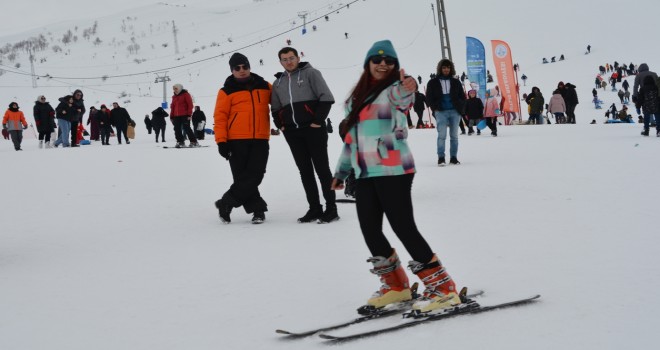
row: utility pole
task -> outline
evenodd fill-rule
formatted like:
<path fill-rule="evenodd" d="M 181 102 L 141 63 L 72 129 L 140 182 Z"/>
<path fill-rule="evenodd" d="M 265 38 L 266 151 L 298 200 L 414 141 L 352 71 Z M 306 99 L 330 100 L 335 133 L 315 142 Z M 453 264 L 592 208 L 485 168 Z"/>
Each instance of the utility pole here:
<path fill-rule="evenodd" d="M 437 13 L 439 25 L 440 38 L 442 54 L 443 59 L 447 58 L 452 61 L 451 50 L 449 40 L 448 28 L 447 24 L 446 15 L 444 4 L 444 0 L 436 0 L 437 8 L 438 9 Z M 433 3 L 431 6 L 433 7 Z"/>
<path fill-rule="evenodd" d="M 37 78 L 35 73 L 34 62 L 34 57 L 32 49 L 32 44 L 31 41 L 28 45 L 29 57 L 31 69 L 32 85 L 33 88 L 37 88 Z"/>
<path fill-rule="evenodd" d="M 166 109 L 168 108 L 167 97 L 167 89 L 166 85 L 168 81 L 172 81 L 171 80 L 168 75 L 167 77 L 167 72 L 163 72 L 161 77 L 158 72 L 157 74 L 156 72 L 157 78 L 156 76 L 155 83 L 163 82 L 163 99 L 162 106 L 165 110 Z"/>
<path fill-rule="evenodd" d="M 174 42 L 175 50 L 175 54 L 179 54 L 179 48 L 177 35 L 178 31 L 175 24 L 174 19 L 172 22 L 173 28 Z"/>

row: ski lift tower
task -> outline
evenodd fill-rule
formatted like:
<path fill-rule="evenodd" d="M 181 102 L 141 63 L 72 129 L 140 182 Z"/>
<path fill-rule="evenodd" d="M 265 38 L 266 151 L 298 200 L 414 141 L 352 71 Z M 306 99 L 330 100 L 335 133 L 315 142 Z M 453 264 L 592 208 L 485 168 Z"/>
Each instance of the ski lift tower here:
<path fill-rule="evenodd" d="M 453 61 L 451 54 L 451 49 L 449 41 L 448 29 L 446 17 L 446 13 L 444 4 L 444 0 L 436 0 L 437 8 L 437 13 L 439 25 L 440 41 L 441 45 L 442 57 L 443 59 L 447 58 Z M 433 4 L 431 4 L 432 10 L 433 8 Z"/>
<path fill-rule="evenodd" d="M 159 83 L 162 82 L 163 84 L 163 101 L 161 105 L 161 106 L 164 110 L 168 108 L 167 97 L 167 82 L 171 80 L 169 76 L 168 77 L 167 72 L 162 72 L 164 73 L 156 73 L 156 76 L 155 83 Z"/>
<path fill-rule="evenodd" d="M 308 11 L 300 11 L 302 12 L 298 12 L 298 17 L 302 18 L 303 20 L 303 24 L 302 33 L 303 35 L 306 34 L 306 18 L 308 15 L 309 14 Z"/>

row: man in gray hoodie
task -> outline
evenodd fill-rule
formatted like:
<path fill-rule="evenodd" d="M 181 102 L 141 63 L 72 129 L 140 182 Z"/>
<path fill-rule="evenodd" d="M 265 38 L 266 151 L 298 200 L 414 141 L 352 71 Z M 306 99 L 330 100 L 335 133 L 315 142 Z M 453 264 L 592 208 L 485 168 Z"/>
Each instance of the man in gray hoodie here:
<path fill-rule="evenodd" d="M 297 50 L 291 47 L 285 47 L 278 52 L 279 60 L 285 71 L 276 74 L 271 95 L 271 109 L 275 126 L 282 131 L 290 148 L 296 164 L 299 170 L 309 207 L 307 213 L 297 221 L 301 223 L 311 222 L 328 223 L 339 219 L 335 199 L 335 192 L 331 189 L 332 175 L 329 166 L 327 147 L 328 135 L 325 121 L 334 102 L 334 98 L 320 72 L 312 67 L 308 62 L 301 62 Z M 315 169 L 320 181 L 322 194 L 326 202 L 326 211 L 320 204 L 318 188 L 314 173 Z"/>

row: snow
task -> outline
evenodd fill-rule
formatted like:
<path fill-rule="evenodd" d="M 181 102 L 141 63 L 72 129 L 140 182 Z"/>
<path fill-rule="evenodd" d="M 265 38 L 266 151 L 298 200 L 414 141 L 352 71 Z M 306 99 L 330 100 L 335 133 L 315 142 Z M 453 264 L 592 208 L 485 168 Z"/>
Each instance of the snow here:
<path fill-rule="evenodd" d="M 315 337 L 293 342 L 280 340 L 274 329 L 300 330 L 349 320 L 380 283 L 369 272 L 368 255 L 352 204 L 339 204 L 340 221 L 326 225 L 295 223 L 308 209 L 298 173 L 283 136 L 272 136 L 268 171 L 260 189 L 269 206 L 264 225 L 252 225 L 243 210 L 234 210 L 231 225 L 222 224 L 212 203 L 232 184 L 228 163 L 217 154 L 212 137 L 202 141 L 209 148 L 164 151 L 143 128 L 142 118 L 162 101 L 162 85 L 153 83 L 155 75 L 140 72 L 167 70 L 173 82 L 182 82 L 210 118 L 217 90 L 229 73 L 226 53 L 265 40 L 240 51 L 249 57 L 254 71 L 270 80 L 280 67 L 275 54 L 288 37 L 324 75 L 338 102 L 344 99 L 356 81 L 367 49 L 376 39 L 391 38 L 408 73 L 426 80 L 439 60 L 438 34 L 427 2 L 357 1 L 335 13 L 341 2 L 324 0 L 277 0 L 226 2 L 199 0 L 164 3 L 124 1 L 112 6 L 82 3 L 79 18 L 61 8 L 47 8 L 51 22 L 42 28 L 18 21 L 0 40 L 1 45 L 49 31 L 56 40 L 76 24 L 80 32 L 99 20 L 99 48 L 82 39 L 64 48 L 71 54 L 37 53 L 37 74 L 63 77 L 38 80 L 39 89 L 32 89 L 30 77 L 7 72 L 0 77 L 0 87 L 5 104 L 15 99 L 31 121 L 31 106 L 39 93 L 53 101 L 77 88 L 83 88 L 87 107 L 119 101 L 138 122 L 137 137 L 130 145 L 101 146 L 98 142 L 75 149 L 38 149 L 35 139 L 25 139 L 22 152 L 15 152 L 9 141 L 0 141 L 2 229 L 0 239 L 0 349 L 321 349 L 323 341 Z M 652 291 L 658 288 L 656 216 L 659 137 L 641 138 L 639 124 L 604 125 L 604 110 L 594 110 L 590 92 L 598 66 L 607 62 L 648 63 L 652 71 L 660 70 L 659 51 L 642 36 L 644 23 L 654 23 L 654 1 L 631 1 L 625 6 L 636 10 L 630 19 L 642 26 L 637 32 L 605 31 L 612 22 L 610 9 L 620 3 L 609 0 L 594 4 L 564 0 L 542 5 L 504 0 L 494 3 L 446 2 L 453 56 L 458 72 L 464 71 L 464 36 L 476 36 L 490 49 L 489 39 L 504 39 L 529 80 L 521 93 L 539 85 L 547 100 L 559 80 L 578 86 L 577 125 L 500 126 L 498 136 L 460 136 L 459 166 L 436 167 L 434 130 L 410 130 L 409 139 L 417 166 L 413 195 L 417 225 L 459 285 L 487 291 L 478 300 L 486 305 L 539 293 L 542 299 L 527 306 L 444 321 L 343 345 L 343 349 L 393 349 L 436 346 L 470 349 L 586 349 L 653 348 L 658 342 L 656 316 L 660 308 Z M 302 36 L 299 30 L 271 39 L 267 38 L 290 29 L 299 11 L 306 10 L 316 19 L 332 6 L 330 21 L 317 21 L 318 31 Z M 119 30 L 128 15 L 141 50 L 139 55 L 128 55 L 131 33 Z M 400 321 L 391 317 L 331 333 L 342 334 Z M 3 70 L 30 73 L 26 55 L 20 54 L 21 69 L 3 58 Z M 384 230 L 404 261 L 411 259 L 385 221 Z M 330 134 L 329 153 L 333 169 L 341 144 L 337 134 Z M 619 100 L 613 91 L 598 91 L 605 107 Z M 176 21 L 180 54 L 174 54 L 171 21 Z M 62 79 L 133 73 L 139 75 L 106 79 Z M 513 8 L 519 16 L 510 25 L 498 19 Z M 567 61 L 543 65 L 540 58 L 563 55 Z M 330 113 L 336 127 L 342 115 L 339 104 Z M 166 145 L 173 146 L 172 128 L 168 125 Z M 214 59 L 172 68 L 217 55 Z M 593 52 L 584 56 L 587 43 Z"/>

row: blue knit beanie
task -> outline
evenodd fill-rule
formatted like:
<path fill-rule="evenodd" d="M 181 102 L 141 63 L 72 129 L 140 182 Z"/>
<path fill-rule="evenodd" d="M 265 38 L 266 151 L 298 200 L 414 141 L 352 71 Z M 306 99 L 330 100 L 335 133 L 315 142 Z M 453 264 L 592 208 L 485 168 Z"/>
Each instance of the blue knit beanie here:
<path fill-rule="evenodd" d="M 397 67 L 398 65 L 398 57 L 394 48 L 390 40 L 376 41 L 368 51 L 364 63 L 365 70 L 368 66 L 369 58 L 373 56 L 386 56 L 397 59 Z"/>

